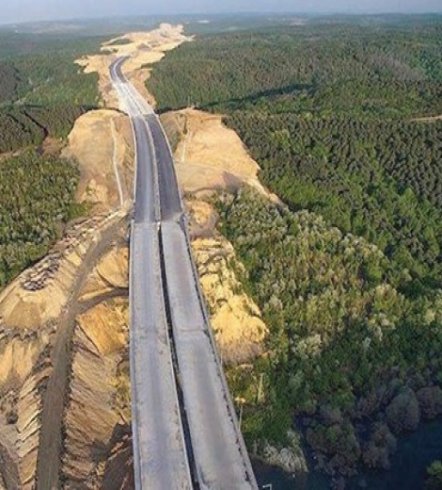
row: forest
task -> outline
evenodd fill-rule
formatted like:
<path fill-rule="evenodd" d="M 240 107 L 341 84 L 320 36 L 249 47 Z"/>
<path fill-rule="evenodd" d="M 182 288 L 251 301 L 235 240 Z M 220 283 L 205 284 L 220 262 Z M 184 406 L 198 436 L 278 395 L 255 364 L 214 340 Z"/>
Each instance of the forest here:
<path fill-rule="evenodd" d="M 98 38 L 88 38 L 75 41 L 56 39 L 36 41 L 20 48 L 18 55 L 11 44 L 9 51 L 0 52 L 0 146 L 0 152 L 13 151 L 25 146 L 41 144 L 46 136 L 62 138 L 67 136 L 76 118 L 87 110 L 97 106 L 99 99 L 96 74 L 85 75 L 74 61 L 84 54 L 94 52 L 99 46 Z M 46 49 L 41 51 L 41 45 Z"/>
<path fill-rule="evenodd" d="M 222 112 L 238 109 L 257 109 L 274 113 L 295 112 L 299 114 L 324 116 L 341 113 L 368 117 L 374 115 L 397 117 L 441 114 L 440 81 L 442 77 L 442 61 L 440 55 L 442 44 L 442 21 L 413 26 L 401 25 L 389 27 L 342 24 L 326 24 L 271 28 L 247 32 L 219 34 L 196 38 L 196 42 L 186 43 L 170 53 L 160 64 L 154 65 L 152 77 L 147 83 L 156 95 L 160 110 L 181 108 L 191 104 L 201 108 Z"/>
<path fill-rule="evenodd" d="M 440 246 L 442 242 L 442 174 L 441 120 L 432 124 L 389 121 L 361 121 L 347 117 L 305 120 L 294 115 L 266 115 L 240 112 L 233 115 L 230 123 L 239 133 L 262 168 L 261 176 L 264 182 L 279 194 L 293 210 L 306 208 L 318 213 L 345 232 L 351 232 L 376 244 L 394 263 L 404 282 L 408 282 L 404 273 L 414 279 L 414 292 L 420 283 L 436 282 L 441 286 L 442 270 Z"/>
<path fill-rule="evenodd" d="M 1 45 L 0 50 L 0 153 L 7 153 L 0 156 L 0 289 L 24 269 L 41 258 L 61 235 L 67 222 L 83 211 L 73 200 L 80 175 L 75 163 L 63 160 L 57 155 L 46 155 L 40 147 L 46 137 L 63 139 L 67 137 L 76 119 L 84 112 L 98 105 L 99 99 L 96 75 L 85 75 L 79 66 L 74 63 L 75 59 L 98 49 L 101 39 L 94 37 L 75 38 L 5 33 L 0 32 Z"/>
<path fill-rule="evenodd" d="M 79 172 L 74 164 L 52 156 L 41 156 L 31 149 L 15 157 L 8 158 L 0 162 L 0 288 L 25 268 L 43 256 L 56 239 L 61 237 L 64 224 L 75 216 L 79 209 L 74 202 L 74 195 L 79 179 Z"/>
<path fill-rule="evenodd" d="M 400 292 L 402 281 L 393 262 L 376 246 L 364 239 L 329 225 L 322 216 L 305 210 L 294 212 L 269 203 L 253 191 L 244 190 L 236 196 L 223 196 L 218 202 L 223 234 L 231 240 L 246 272 L 242 274 L 242 286 L 258 302 L 270 331 L 267 348 L 270 355 L 255 362 L 252 368 L 233 367 L 228 370 L 228 379 L 235 395 L 245 399 L 243 432 L 251 447 L 269 441 L 283 445 L 293 444 L 287 436 L 294 415 L 299 430 L 316 454 L 319 468 L 336 477 L 354 475 L 362 463 L 370 468 L 387 469 L 399 435 L 415 429 L 421 420 L 431 419 L 442 413 L 442 358 L 442 291 L 411 298 Z M 256 391 L 260 374 L 264 374 L 264 396 L 260 399 Z"/>
<path fill-rule="evenodd" d="M 388 469 L 400 435 L 416 429 L 421 421 L 442 415 L 442 253 L 442 121 L 436 117 L 442 114 L 442 16 L 414 18 L 329 19 L 232 33 L 204 34 L 172 51 L 154 68 L 147 87 L 154 92 L 160 111 L 190 106 L 223 114 L 225 124 L 235 129 L 261 168 L 260 180 L 285 203 L 279 208 L 246 188 L 236 195 L 223 195 L 216 200 L 220 218 L 220 231 L 231 240 L 245 269 L 237 268 L 244 288 L 260 306 L 270 331 L 267 343 L 268 354 L 248 367 L 229 367 L 227 376 L 234 395 L 245 400 L 243 430 L 249 446 L 262 454 L 268 441 L 278 447 L 291 446 L 298 455 L 301 447 L 314 456 L 316 466 L 331 477 L 337 487 L 363 468 Z M 265 381 L 265 397 L 259 397 L 255 389 L 262 374 Z"/>

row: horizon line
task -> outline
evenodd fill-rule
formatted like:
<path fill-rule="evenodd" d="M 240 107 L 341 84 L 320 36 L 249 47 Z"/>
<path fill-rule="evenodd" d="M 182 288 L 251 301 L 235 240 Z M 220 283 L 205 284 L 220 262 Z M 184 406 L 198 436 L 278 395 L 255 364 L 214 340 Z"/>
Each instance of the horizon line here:
<path fill-rule="evenodd" d="M 195 12 L 191 13 L 187 12 L 171 13 L 138 13 L 107 15 L 96 15 L 76 17 L 63 17 L 34 20 L 12 21 L 0 22 L 1 27 L 61 22 L 61 23 L 110 20 L 140 18 L 177 17 L 214 17 L 234 15 L 266 16 L 267 15 L 279 16 L 292 15 L 308 17 L 329 16 L 333 16 L 337 15 L 344 16 L 354 16 L 358 17 L 369 16 L 422 16 L 433 15 L 442 16 L 442 7 L 440 11 L 429 10 L 425 11 L 361 11 L 339 10 L 307 11 L 250 11 L 246 10 L 242 11 L 210 12 Z"/>

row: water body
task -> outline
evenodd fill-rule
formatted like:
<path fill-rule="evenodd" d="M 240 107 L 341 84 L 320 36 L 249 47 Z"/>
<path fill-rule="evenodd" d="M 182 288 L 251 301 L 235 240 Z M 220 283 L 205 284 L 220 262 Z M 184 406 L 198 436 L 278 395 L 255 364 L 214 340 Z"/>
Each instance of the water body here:
<path fill-rule="evenodd" d="M 312 472 L 294 478 L 289 474 L 276 467 L 266 465 L 258 461 L 252 461 L 253 468 L 258 482 L 259 488 L 265 490 L 328 490 L 329 488 L 328 480 L 323 475 L 316 472 Z"/>
<path fill-rule="evenodd" d="M 424 483 L 427 467 L 436 459 L 442 460 L 442 417 L 432 422 L 422 424 L 418 430 L 399 439 L 396 454 L 391 458 L 392 470 L 380 472 L 369 471 L 362 473 L 348 483 L 348 490 L 422 490 Z M 277 468 L 268 466 L 254 460 L 253 465 L 260 489 L 266 484 L 272 484 L 272 490 L 329 490 L 330 486 L 327 479 L 322 475 L 314 472 L 294 478 Z"/>

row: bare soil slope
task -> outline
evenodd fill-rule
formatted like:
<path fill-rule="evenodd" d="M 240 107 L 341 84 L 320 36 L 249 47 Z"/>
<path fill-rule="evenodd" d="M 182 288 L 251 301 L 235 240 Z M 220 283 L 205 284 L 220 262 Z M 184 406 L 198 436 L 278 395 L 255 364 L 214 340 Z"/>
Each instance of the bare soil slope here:
<path fill-rule="evenodd" d="M 215 115 L 192 109 L 186 109 L 181 111 L 165 114 L 162 118 L 172 140 L 176 142 L 175 156 L 177 173 L 180 185 L 184 192 L 193 193 L 206 190 L 233 190 L 246 184 L 255 188 L 265 195 L 270 196 L 258 180 L 259 165 L 250 157 L 236 132 L 228 128 L 223 124 L 221 115 Z"/>
<path fill-rule="evenodd" d="M 191 109 L 166 114 L 161 118 L 174 148 L 177 174 L 180 186 L 187 198 L 186 202 L 190 214 L 192 244 L 203 290 L 210 309 L 212 325 L 224 362 L 235 364 L 243 363 L 263 353 L 263 346 L 268 330 L 263 321 L 258 307 L 241 288 L 237 274 L 243 267 L 236 258 L 233 246 L 222 236 L 216 232 L 217 215 L 209 199 L 214 192 L 235 190 L 244 185 L 252 186 L 270 199 L 278 200 L 262 186 L 258 178 L 259 166 L 248 154 L 238 135 L 222 123 L 222 116 L 209 114 Z"/>
<path fill-rule="evenodd" d="M 150 75 L 150 69 L 148 65 L 160 61 L 164 56 L 166 52 L 191 39 L 183 34 L 183 25 L 174 26 L 164 23 L 157 29 L 147 32 L 129 33 L 109 41 L 102 46 L 101 53 L 83 58 L 76 62 L 84 68 L 86 73 L 98 72 L 99 78 L 99 86 L 105 106 L 110 107 L 118 107 L 117 95 L 113 89 L 109 75 L 109 67 L 114 58 L 121 56 L 131 56 L 122 69 L 140 92 L 151 104 L 155 105 L 154 98 L 148 92 L 145 86 L 145 82 Z"/>
<path fill-rule="evenodd" d="M 44 408 L 47 388 L 54 378 L 57 364 L 69 363 L 68 355 L 70 340 L 68 319 L 75 314 L 76 303 L 75 299 L 82 275 L 101 254 L 100 249 L 108 229 L 114 237 L 113 227 L 120 227 L 126 213 L 120 212 L 88 219 L 71 227 L 63 241 L 57 244 L 49 255 L 33 267 L 27 270 L 0 294 L 0 455 L 5 464 L 0 466 L 0 473 L 7 489 L 24 488 L 34 488 L 44 420 Z M 57 378 L 56 386 L 62 386 L 62 380 Z M 63 395 L 57 392 L 60 398 L 63 407 Z M 47 421 L 52 425 L 57 421 L 52 419 Z M 55 349 L 58 344 L 61 350 Z"/>
<path fill-rule="evenodd" d="M 133 174 L 133 141 L 130 124 L 128 117 L 114 110 L 99 110 L 86 113 L 77 120 L 68 138 L 68 143 L 61 155 L 68 159 L 74 159 L 79 165 L 81 173 L 81 178 L 77 193 L 77 201 L 89 203 L 94 206 L 94 213 L 114 209 L 125 204 L 130 205 Z"/>
<path fill-rule="evenodd" d="M 45 482 L 62 483 L 65 488 L 116 489 L 133 488 L 130 422 L 130 383 L 128 363 L 128 277 L 127 215 L 130 208 L 133 173 L 133 153 L 131 129 L 127 117 L 118 111 L 106 109 L 88 113 L 78 119 L 63 151 L 63 156 L 78 161 L 82 178 L 76 199 L 90 205 L 90 217 L 71 225 L 63 238 L 43 260 L 23 273 L 0 294 L 0 462 L 0 488 L 50 488 Z M 251 185 L 272 198 L 258 181 L 258 165 L 248 155 L 238 136 L 223 125 L 221 117 L 190 110 L 165 116 L 166 124 L 177 144 L 177 169 L 181 187 L 189 194 L 188 205 L 191 218 L 193 245 L 203 287 L 212 315 L 212 323 L 225 363 L 242 363 L 262 353 L 267 330 L 257 307 L 241 289 L 237 274 L 241 269 L 231 245 L 215 231 L 217 216 L 210 202 L 201 198 L 213 192 Z M 150 72 L 149 65 L 160 60 L 167 51 L 190 39 L 184 36 L 182 27 L 163 24 L 159 29 L 146 33 L 130 33 L 106 44 L 101 53 L 78 61 L 88 72 L 97 71 L 103 100 L 108 109 L 119 106 L 109 79 L 109 64 L 118 55 L 131 55 L 131 60 L 125 66 L 126 74 L 150 102 L 155 103 L 143 85 Z"/>

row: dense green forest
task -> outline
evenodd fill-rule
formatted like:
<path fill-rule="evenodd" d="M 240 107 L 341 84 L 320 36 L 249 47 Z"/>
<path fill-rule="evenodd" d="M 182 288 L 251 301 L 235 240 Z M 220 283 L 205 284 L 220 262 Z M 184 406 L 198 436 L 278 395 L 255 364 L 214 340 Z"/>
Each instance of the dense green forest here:
<path fill-rule="evenodd" d="M 202 109 L 224 113 L 224 122 L 236 130 L 261 168 L 260 179 L 286 203 L 282 210 L 248 190 L 219 200 L 221 231 L 232 241 L 246 271 L 242 273 L 243 285 L 261 308 L 271 332 L 267 344 L 269 356 L 257 360 L 253 366 L 230 368 L 227 375 L 235 396 L 245 398 L 243 427 L 249 446 L 263 449 L 265 440 L 278 445 L 294 445 L 299 453 L 299 439 L 286 436 L 290 427 L 302 434 L 302 445 L 314 454 L 317 466 L 336 479 L 354 474 L 362 466 L 388 469 L 398 435 L 416 428 L 420 421 L 442 414 L 442 290 L 442 121 L 424 119 L 442 114 L 442 16 L 415 19 L 321 19 L 296 25 L 225 34 L 203 35 L 171 52 L 154 68 L 149 84 L 162 110 L 177 109 L 190 104 Z M 256 391 L 261 374 L 265 380 L 265 395 L 261 400 Z"/>
<path fill-rule="evenodd" d="M 245 398 L 244 434 L 250 443 L 265 440 L 288 444 L 287 431 L 291 427 L 293 413 L 297 416 L 307 441 L 322 456 L 320 466 L 331 474 L 352 475 L 361 461 L 373 468 L 387 468 L 397 435 L 416 428 L 421 418 L 431 418 L 441 412 L 442 390 L 434 384 L 442 382 L 442 291 L 436 291 L 425 297 L 409 298 L 399 291 L 402 281 L 394 264 L 374 244 L 330 226 L 320 215 L 306 211 L 292 212 L 269 203 L 253 191 L 243 191 L 237 197 L 225 196 L 219 203 L 223 232 L 232 242 L 246 270 L 242 275 L 242 284 L 262 308 L 265 321 L 271 330 L 268 341 L 269 356 L 257 361 L 252 368 L 231 368 L 227 374 L 235 395 Z M 263 372 L 265 376 L 265 396 L 258 400 L 257 381 Z"/>
<path fill-rule="evenodd" d="M 415 279 L 412 286 L 405 281 L 411 295 L 441 280 L 440 245 L 442 241 L 441 211 L 442 207 L 442 121 L 423 122 L 412 119 L 442 113 L 442 19 L 421 24 L 373 25 L 331 24 L 309 25 L 228 35 L 224 34 L 202 37 L 171 52 L 154 70 L 148 86 L 155 92 L 160 108 L 178 108 L 192 101 L 202 108 L 227 113 L 226 123 L 236 130 L 262 168 L 261 179 L 294 209 L 306 208 L 321 214 L 331 223 L 377 244 L 405 275 Z"/>
<path fill-rule="evenodd" d="M 262 177 L 293 209 L 306 208 L 319 213 L 343 231 L 362 236 L 374 243 L 393 261 L 407 283 L 408 273 L 420 282 L 437 281 L 441 284 L 442 270 L 440 246 L 442 242 L 442 171 L 441 122 L 430 124 L 389 121 L 361 121 L 347 117 L 305 120 L 294 115 L 279 115 L 241 112 L 233 115 L 230 122 L 239 132 L 263 168 Z"/>
<path fill-rule="evenodd" d="M 79 178 L 78 169 L 71 163 L 55 157 L 39 156 L 35 151 L 26 151 L 18 156 L 0 161 L 0 288 L 18 273 L 44 255 L 51 244 L 62 235 L 63 225 L 77 213 L 79 207 L 74 204 L 74 195 Z"/>
<path fill-rule="evenodd" d="M 28 145 L 39 145 L 47 135 L 59 138 L 67 136 L 76 118 L 85 111 L 98 105 L 99 99 L 96 74 L 87 75 L 73 62 L 84 54 L 94 52 L 100 44 L 98 38 L 88 38 L 77 40 L 44 37 L 38 41 L 38 36 L 34 36 L 27 44 L 21 45 L 22 36 L 17 36 L 15 45 L 10 39 L 5 43 L 10 49 L 0 48 L 0 152 L 12 151 Z M 1 33 L 0 40 L 6 35 Z"/>
<path fill-rule="evenodd" d="M 97 38 L 77 38 L 42 35 L 26 35 L 1 32 L 0 37 L 0 153 L 18 151 L 16 156 L 3 156 L 0 160 L 0 289 L 25 268 L 46 254 L 49 248 L 62 234 L 64 225 L 82 209 L 74 203 L 74 196 L 79 176 L 75 163 L 65 161 L 56 156 L 44 155 L 38 148 L 47 136 L 65 139 L 77 117 L 99 103 L 96 75 L 85 75 L 74 61 L 83 55 L 97 50 L 101 40 Z"/>
<path fill-rule="evenodd" d="M 405 26 L 388 27 L 372 26 L 354 26 L 350 24 L 312 25 L 275 28 L 262 31 L 207 36 L 185 44 L 170 53 L 161 64 L 155 65 L 149 86 L 155 93 L 161 109 L 184 107 L 191 103 L 200 107 L 220 111 L 240 109 L 255 109 L 269 110 L 273 113 L 290 112 L 324 115 L 340 113 L 359 115 L 407 116 L 442 113 L 442 101 L 440 95 L 440 82 L 442 78 L 442 21 L 413 27 Z"/>

